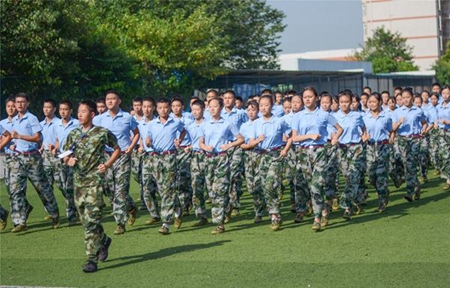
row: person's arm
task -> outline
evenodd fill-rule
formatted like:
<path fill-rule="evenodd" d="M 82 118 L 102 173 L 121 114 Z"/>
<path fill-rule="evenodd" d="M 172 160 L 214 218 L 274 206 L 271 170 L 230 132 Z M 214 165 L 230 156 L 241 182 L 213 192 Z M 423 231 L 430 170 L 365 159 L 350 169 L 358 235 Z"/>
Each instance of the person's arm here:
<path fill-rule="evenodd" d="M 331 140 L 331 144 L 333 145 L 337 145 L 339 143 L 339 139 L 343 132 L 343 128 L 337 123 L 333 126 L 335 127 L 337 131 L 336 132 L 333 136 Z"/>
<path fill-rule="evenodd" d="M 293 143 L 292 138 L 288 138 L 288 140 L 284 148 L 280 153 L 281 156 L 284 157 L 286 156 L 292 144 Z"/>
<path fill-rule="evenodd" d="M 132 131 L 134 135 L 132 139 L 132 141 L 130 145 L 125 149 L 125 153 L 128 154 L 132 153 L 132 152 L 138 141 L 140 137 L 140 136 L 138 128 L 134 128 Z"/>
<path fill-rule="evenodd" d="M 119 157 L 121 153 L 121 151 L 120 146 L 115 146 L 114 148 L 114 152 L 112 153 L 110 157 L 106 162 L 99 165 L 98 167 L 98 171 L 101 173 L 105 173 L 107 169 L 109 169 L 113 164 Z"/>
<path fill-rule="evenodd" d="M 199 140 L 199 147 L 203 150 L 207 152 L 212 152 L 214 147 L 213 146 L 209 146 L 205 145 L 204 137 L 200 137 Z"/>
<path fill-rule="evenodd" d="M 291 137 L 293 142 L 301 142 L 310 139 L 315 141 L 316 140 L 320 138 L 322 136 L 319 134 L 312 134 L 298 135 L 298 133 L 296 129 L 292 130 L 292 137 Z"/>
<path fill-rule="evenodd" d="M 421 135 L 423 135 L 423 136 L 427 134 L 428 132 L 428 124 L 426 120 L 424 118 L 421 122 L 422 124 Z"/>
<path fill-rule="evenodd" d="M 7 131 L 5 131 L 2 136 L 2 139 L 0 143 L 0 150 L 4 148 L 11 140 L 12 139 L 11 134 Z"/>
<path fill-rule="evenodd" d="M 17 139 L 24 140 L 30 142 L 34 142 L 39 144 L 40 142 L 41 133 L 39 132 L 34 133 L 32 136 L 28 135 L 24 135 L 18 134 L 18 132 L 13 130 L 11 135 L 13 139 Z"/>
<path fill-rule="evenodd" d="M 228 149 L 240 146 L 245 141 L 243 136 L 240 134 L 239 134 L 235 136 L 236 138 L 236 140 L 232 142 L 222 145 L 221 148 L 223 151 L 227 151 Z"/>

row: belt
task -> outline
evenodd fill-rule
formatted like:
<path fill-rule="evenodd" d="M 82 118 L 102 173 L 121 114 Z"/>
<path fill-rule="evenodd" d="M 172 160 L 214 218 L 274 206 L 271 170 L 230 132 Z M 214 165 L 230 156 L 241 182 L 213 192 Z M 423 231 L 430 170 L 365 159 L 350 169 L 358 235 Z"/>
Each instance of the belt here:
<path fill-rule="evenodd" d="M 25 155 L 26 156 L 30 155 L 39 154 L 39 151 L 37 150 L 33 150 L 24 152 L 17 151 L 15 151 L 21 155 Z"/>
<path fill-rule="evenodd" d="M 176 150 L 167 150 L 169 151 L 156 152 L 154 151 L 150 152 L 146 152 L 147 155 L 152 155 L 150 156 L 159 155 L 172 155 L 176 153 Z"/>
<path fill-rule="evenodd" d="M 389 143 L 389 140 L 381 140 L 383 141 L 368 142 L 368 145 L 375 146 L 384 145 Z"/>
<path fill-rule="evenodd" d="M 111 155 L 115 152 L 110 152 L 106 151 L 106 154 Z M 120 154 L 121 155 L 123 155 L 127 153 L 125 151 L 121 151 Z"/>
<path fill-rule="evenodd" d="M 206 157 L 211 158 L 211 157 L 223 155 L 227 153 L 227 151 L 220 151 L 222 152 L 213 153 L 209 152 L 205 152 Z"/>
<path fill-rule="evenodd" d="M 312 145 L 308 146 L 299 146 L 297 147 L 303 150 L 312 149 L 322 148 L 325 146 L 323 145 Z"/>
<path fill-rule="evenodd" d="M 351 143 L 343 144 L 339 144 L 340 147 L 350 147 L 359 145 L 363 142 L 358 142 L 360 143 Z"/>
<path fill-rule="evenodd" d="M 190 147 L 190 145 L 187 145 L 183 146 L 179 146 L 179 149 L 182 149 Z"/>
<path fill-rule="evenodd" d="M 255 150 L 256 153 L 261 154 L 265 154 L 273 151 L 277 151 L 281 150 L 282 147 L 275 147 L 277 148 L 267 149 L 261 149 Z"/>
<path fill-rule="evenodd" d="M 200 150 L 194 150 L 193 153 L 196 154 L 204 154 L 204 152 Z"/>
<path fill-rule="evenodd" d="M 411 138 L 415 139 L 418 138 L 422 138 L 422 135 L 420 134 L 413 134 L 409 135 L 405 135 L 407 136 L 400 135 L 398 136 L 405 138 Z"/>

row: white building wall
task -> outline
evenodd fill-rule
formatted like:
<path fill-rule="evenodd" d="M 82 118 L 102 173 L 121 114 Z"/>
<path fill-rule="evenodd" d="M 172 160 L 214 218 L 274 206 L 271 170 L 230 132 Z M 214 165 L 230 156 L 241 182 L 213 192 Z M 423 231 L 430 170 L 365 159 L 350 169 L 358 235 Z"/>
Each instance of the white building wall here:
<path fill-rule="evenodd" d="M 392 32 L 399 32 L 401 36 L 407 38 L 407 43 L 413 47 L 414 62 L 422 71 L 429 70 L 438 58 L 439 54 L 439 37 L 437 9 L 437 0 L 362 0 L 363 6 L 364 41 L 373 36 L 373 32 L 376 28 L 384 26 L 388 30 Z"/>

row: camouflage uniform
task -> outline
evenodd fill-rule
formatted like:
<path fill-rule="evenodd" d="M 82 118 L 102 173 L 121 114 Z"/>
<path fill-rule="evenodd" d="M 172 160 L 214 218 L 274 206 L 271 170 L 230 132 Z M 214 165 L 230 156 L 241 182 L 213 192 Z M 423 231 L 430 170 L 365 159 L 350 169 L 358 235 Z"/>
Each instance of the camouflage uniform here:
<path fill-rule="evenodd" d="M 247 191 L 253 196 L 253 205 L 254 211 L 256 216 L 263 216 L 266 205 L 266 203 L 261 184 L 261 177 L 259 177 L 261 171 L 259 169 L 262 156 L 253 150 L 247 150 L 244 152 L 245 170 L 245 174 Z"/>
<path fill-rule="evenodd" d="M 327 150 L 328 152 L 328 157 L 329 161 L 328 162 L 325 191 L 326 193 L 326 199 L 329 200 L 335 199 L 338 195 L 338 177 L 339 171 L 338 150 L 338 146 L 332 146 L 330 144 Z"/>
<path fill-rule="evenodd" d="M 421 175 L 423 177 L 427 177 L 429 164 L 430 162 L 430 150 L 429 152 L 430 144 L 430 137 L 431 136 L 427 135 L 425 137 L 420 140 L 419 147 L 419 163 Z"/>
<path fill-rule="evenodd" d="M 126 220 L 127 222 L 129 216 L 129 212 L 136 208 L 136 206 L 133 200 L 129 194 L 130 181 L 131 165 L 131 155 L 121 152 L 122 153 L 118 159 L 114 163 L 111 168 L 107 170 L 106 177 L 106 189 L 110 191 L 106 194 L 113 195 L 113 212 L 116 223 L 119 225 L 125 226 Z M 109 153 L 106 158 L 109 159 Z"/>
<path fill-rule="evenodd" d="M 139 185 L 140 189 L 139 193 L 140 197 L 140 199 L 143 206 L 145 202 L 143 195 L 143 189 L 141 181 L 142 181 L 142 175 L 143 155 L 138 150 L 139 146 L 137 145 L 133 150 L 131 157 L 131 171 L 134 179 Z"/>
<path fill-rule="evenodd" d="M 178 147 L 176 156 L 177 160 L 177 166 L 176 187 L 182 211 L 188 210 L 192 205 L 192 196 L 193 192 L 192 188 L 191 171 L 191 167 L 192 151 L 185 152 L 185 148 L 187 148 L 183 146 L 179 148 Z"/>
<path fill-rule="evenodd" d="M 110 131 L 101 127 L 95 126 L 84 134 L 79 127 L 71 131 L 64 146 L 65 151 L 76 145 L 75 151 L 73 156 L 78 159 L 74 168 L 75 203 L 81 218 L 83 224 L 85 235 L 85 248 L 88 259 L 96 263 L 98 261 L 97 257 L 100 246 L 106 242 L 107 238 L 101 223 L 103 203 L 103 191 L 105 178 L 104 174 L 98 172 L 98 166 L 106 161 L 104 150 L 105 145 L 112 147 L 118 146 L 116 137 Z"/>
<path fill-rule="evenodd" d="M 60 162 L 58 158 L 52 154 L 50 150 L 46 150 L 44 149 L 42 153 L 43 163 L 43 165 L 46 177 L 52 187 L 53 183 L 54 184 L 55 180 L 58 167 L 60 164 Z"/>
<path fill-rule="evenodd" d="M 404 178 L 404 175 L 405 167 L 401 157 L 401 154 L 399 146 L 399 142 L 398 137 L 396 137 L 393 144 L 390 148 L 389 167 L 389 174 L 392 180 L 396 186 L 400 186 Z"/>
<path fill-rule="evenodd" d="M 341 207 L 345 209 L 352 207 L 352 203 L 355 201 L 357 196 L 358 196 L 361 177 L 361 172 L 365 165 L 363 165 L 363 148 L 362 144 L 353 144 L 349 145 L 341 144 L 340 143 L 338 151 L 338 159 L 340 168 L 345 179 L 345 187 L 342 194 L 340 201 Z"/>
<path fill-rule="evenodd" d="M 205 184 L 206 158 L 205 154 L 201 151 L 193 151 L 190 169 L 191 171 L 192 186 L 193 196 L 193 204 L 196 216 L 203 218 L 207 218 L 205 200 Z"/>
<path fill-rule="evenodd" d="M 386 143 L 384 144 L 378 144 L 374 143 L 372 144 L 368 144 L 367 149 L 367 172 L 369 177 L 369 181 L 375 188 L 378 195 L 379 203 L 382 204 L 387 204 L 388 188 L 387 182 L 388 180 L 388 165 L 389 161 L 390 145 Z"/>
<path fill-rule="evenodd" d="M 143 193 L 144 202 L 152 218 L 156 219 L 160 218 L 158 203 L 157 196 L 158 191 L 156 179 L 154 178 L 153 171 L 154 168 L 152 162 L 154 160 L 152 155 L 151 157 L 147 151 L 142 157 L 142 178 L 141 182 Z"/>
<path fill-rule="evenodd" d="M 416 193 L 420 193 L 420 184 L 417 176 L 419 160 L 420 138 L 411 138 L 399 136 L 398 139 L 398 143 L 402 159 L 406 169 L 405 175 L 406 185 L 407 194 L 412 195 Z"/>
<path fill-rule="evenodd" d="M 175 187 L 176 183 L 176 173 L 177 169 L 176 164 L 176 154 L 171 150 L 170 152 L 163 152 L 159 153 L 155 152 L 148 152 L 148 157 L 145 157 L 144 167 L 145 179 L 149 179 L 153 178 L 156 183 L 157 190 L 161 198 L 161 215 L 164 223 L 171 223 L 174 212 L 175 206 L 178 205 L 177 200 L 178 199 Z M 154 197 L 152 197 L 152 193 L 154 193 L 154 186 L 145 183 L 144 192 L 144 196 L 148 208 L 151 204 L 150 214 L 157 209 L 154 204 Z"/>
<path fill-rule="evenodd" d="M 284 168 L 283 170 L 285 177 L 289 183 L 290 199 L 291 204 L 295 204 L 295 195 L 294 178 L 296 173 L 295 164 L 295 158 L 296 160 L 294 148 L 293 150 L 292 146 L 287 155 L 283 160 L 283 164 Z"/>
<path fill-rule="evenodd" d="M 8 213 L 6 209 L 0 204 L 0 221 L 2 221 L 2 219 L 6 218 L 6 217 Z"/>
<path fill-rule="evenodd" d="M 230 164 L 231 152 L 222 152 L 218 154 L 206 154 L 206 163 L 205 178 L 208 191 L 212 194 L 212 222 L 221 225 L 223 225 L 225 217 L 225 209 L 228 205 L 228 200 L 227 193 L 230 188 Z"/>
<path fill-rule="evenodd" d="M 46 210 L 54 219 L 59 217 L 59 210 L 53 191 L 53 187 L 49 185 L 44 172 L 43 164 L 41 155 L 36 151 L 30 152 L 20 153 L 12 158 L 10 165 L 9 185 L 10 191 L 11 217 L 15 225 L 26 225 L 27 215 L 27 211 L 29 204 L 26 198 L 26 186 L 27 178 L 29 179 L 36 190 Z"/>
<path fill-rule="evenodd" d="M 227 214 L 230 209 L 240 209 L 240 198 L 242 195 L 242 183 L 243 185 L 242 176 L 244 169 L 243 154 L 243 150 L 239 147 L 234 149 L 231 155 L 230 160 L 230 181 L 229 194 L 228 192 L 229 198 L 229 205 L 227 209 Z"/>
<path fill-rule="evenodd" d="M 433 165 L 436 170 L 440 170 L 441 168 L 442 161 L 441 160 L 440 151 L 443 149 L 440 149 L 440 131 L 438 128 L 434 128 L 429 132 L 430 138 L 430 142 L 431 148 L 430 155 L 431 161 Z"/>
<path fill-rule="evenodd" d="M 441 178 L 448 180 L 450 180 L 450 152 L 448 147 L 450 147 L 450 131 L 448 130 L 440 129 L 440 147 L 447 147 L 447 149 L 442 148 L 441 150 L 440 148 L 440 158 L 442 159 L 441 174 Z"/>
<path fill-rule="evenodd" d="M 259 160 L 260 164 L 258 169 L 257 180 L 261 185 L 266 204 L 267 204 L 269 214 L 280 214 L 279 206 L 280 206 L 278 194 L 282 179 L 281 174 L 283 166 L 283 157 L 280 156 L 280 150 L 271 150 L 273 151 L 263 152 L 259 154 Z"/>
<path fill-rule="evenodd" d="M 58 166 L 56 166 L 55 177 L 55 181 L 58 188 L 62 193 L 65 199 L 66 205 L 66 215 L 69 222 L 77 222 L 77 215 L 74 197 L 73 176 L 73 168 L 65 165 L 59 161 Z"/>

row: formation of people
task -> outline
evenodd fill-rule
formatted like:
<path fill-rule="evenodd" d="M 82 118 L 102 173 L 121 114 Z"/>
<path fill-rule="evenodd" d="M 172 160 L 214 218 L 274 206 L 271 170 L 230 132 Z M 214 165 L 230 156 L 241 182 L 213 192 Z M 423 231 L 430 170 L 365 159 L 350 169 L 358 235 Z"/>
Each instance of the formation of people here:
<path fill-rule="evenodd" d="M 96 101 L 84 100 L 78 104 L 77 119 L 73 117 L 73 103 L 67 100 L 57 103 L 52 99 L 45 99 L 43 107 L 45 118 L 41 123 L 28 109 L 30 99 L 26 93 L 20 93 L 6 100 L 7 118 L 0 121 L 1 147 L 4 151 L 5 182 L 9 196 L 13 234 L 28 230 L 27 220 L 33 208 L 26 199 L 27 179 L 34 186 L 54 228 L 60 227 L 59 207 L 54 195 L 53 184 L 57 186 L 65 198 L 66 216 L 70 227 L 81 221 L 84 227 L 87 261 L 83 268 L 85 272 L 97 272 L 97 262 L 106 260 L 112 240 L 105 232 L 101 223 L 105 197 L 112 206 L 112 212 L 117 226 L 114 235 L 126 234 L 126 227 L 135 224 L 139 208 L 149 212 L 148 225 L 159 224 L 159 234 L 170 235 L 170 225 L 180 228 L 186 215 L 193 211 L 198 219 L 193 226 L 205 226 L 211 220 L 214 224 L 213 235 L 223 233 L 230 219 L 240 214 L 243 181 L 253 198 L 254 224 L 262 223 L 264 214 L 269 214 L 271 230 L 278 231 L 283 223 L 279 205 L 285 190 L 289 191 L 291 210 L 296 215 L 294 221 L 300 224 L 309 213 L 313 216 L 312 231 L 319 231 L 328 225 L 330 212 L 342 209 L 344 219 L 350 220 L 354 214 L 359 214 L 368 196 L 365 178 L 375 187 L 378 200 L 377 211 L 384 212 L 389 202 L 388 177 L 398 189 L 406 181 L 405 200 L 409 202 L 420 200 L 422 182 L 427 182 L 428 167 L 434 166 L 435 172 L 447 181 L 443 190 L 450 190 L 450 86 L 434 83 L 431 91 L 416 93 L 409 88 L 397 87 L 392 96 L 388 91 L 374 92 L 366 86 L 360 96 L 347 89 L 334 96 L 327 92 L 318 93 L 313 87 L 305 87 L 301 93 L 291 90 L 284 93 L 267 89 L 245 101 L 231 90 L 224 91 L 208 90 L 205 101 L 193 96 L 190 102 L 190 112 L 185 112 L 185 103 L 180 95 L 156 100 L 150 97 L 134 98 L 131 113 L 121 110 L 121 95 L 116 91 L 108 91 Z M 129 194 L 131 177 L 138 183 L 140 207 Z M 5 229 L 9 212 L 0 205 L 0 229 Z M 339 189 L 339 174 L 345 179 L 345 186 Z M 211 203 L 211 218 L 207 210 L 207 202 Z M 57 109 L 61 118 L 55 116 Z"/>

